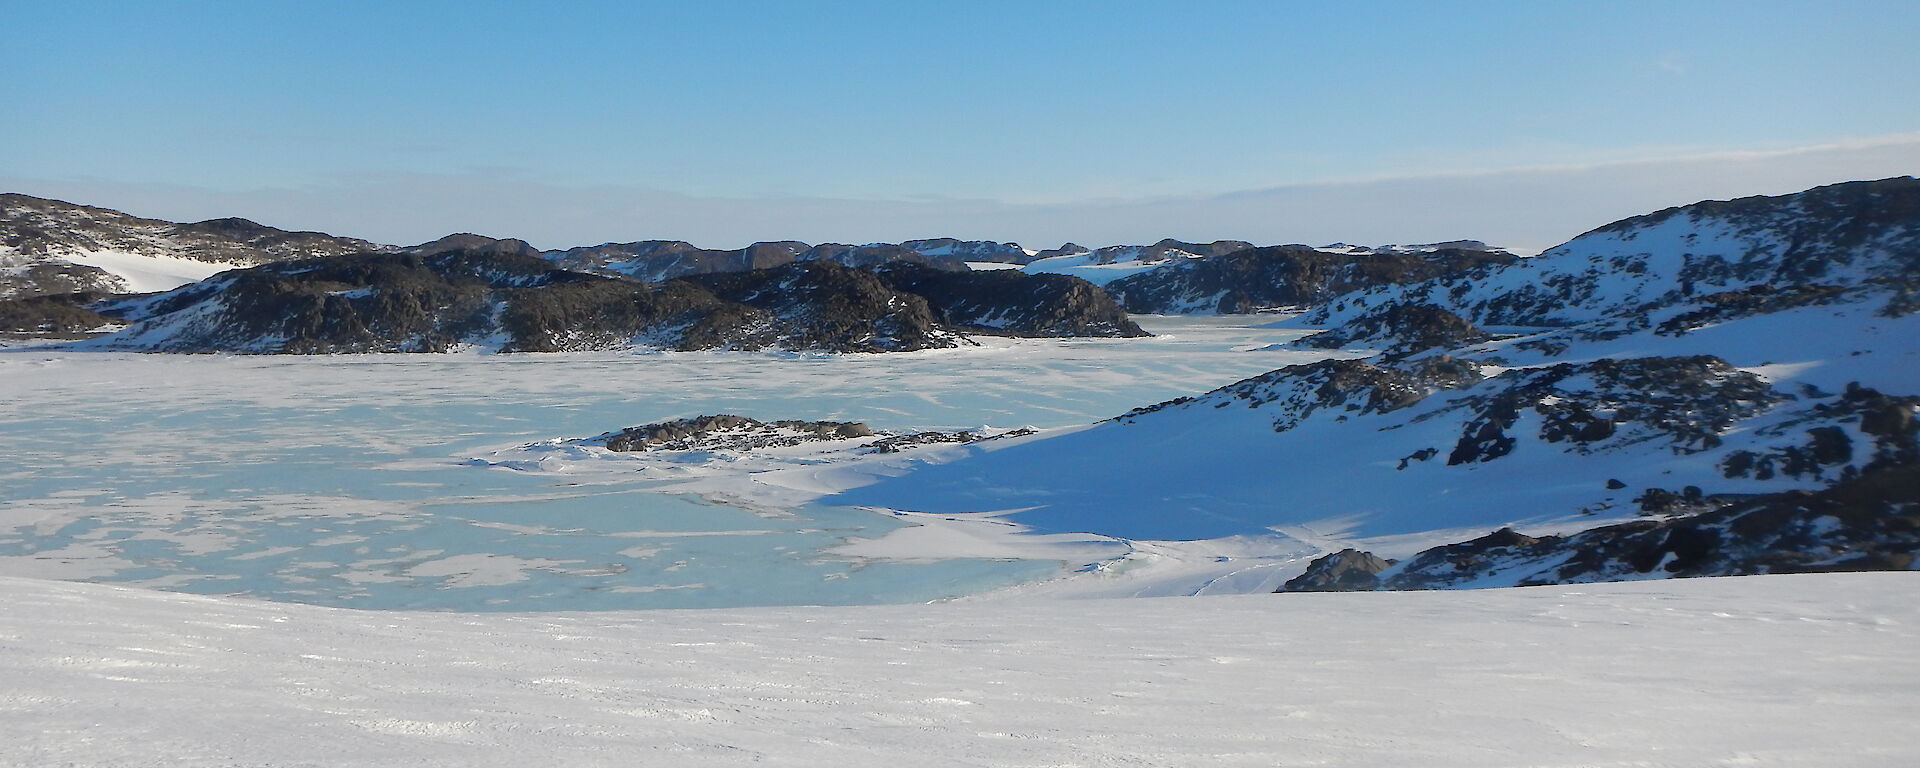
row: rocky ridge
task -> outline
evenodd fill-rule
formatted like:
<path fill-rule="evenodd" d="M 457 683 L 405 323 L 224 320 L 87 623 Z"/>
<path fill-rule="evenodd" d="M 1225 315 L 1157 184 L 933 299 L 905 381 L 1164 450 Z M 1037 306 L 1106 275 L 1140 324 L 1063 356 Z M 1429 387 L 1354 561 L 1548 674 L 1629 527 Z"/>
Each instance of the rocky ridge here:
<path fill-rule="evenodd" d="M 69 261 L 92 254 L 108 253 L 240 267 L 284 260 L 382 250 L 387 248 L 362 240 L 311 232 L 288 231 L 240 218 L 223 218 L 190 223 L 180 223 L 136 217 L 118 211 L 17 194 L 0 194 L 0 298 L 81 291 L 129 292 L 128 281 L 103 269 Z"/>
<path fill-rule="evenodd" d="M 1447 275 L 1401 285 L 1381 286 L 1340 297 L 1305 315 L 1300 322 L 1309 327 L 1335 327 L 1391 303 L 1415 303 L 1443 307 L 1478 325 L 1553 327 L 1633 318 L 1679 307 L 1690 309 L 1720 303 L 1743 291 L 1797 290 L 1802 287 L 1908 289 L 1920 278 L 1920 179 L 1900 177 L 1829 185 L 1790 195 L 1701 202 L 1613 222 L 1533 257 L 1469 274 Z"/>
<path fill-rule="evenodd" d="M 1336 252 L 1304 246 L 1292 245 L 1244 249 L 1207 258 L 1194 259 L 1119 279 L 1106 286 L 1128 312 L 1166 314 L 1196 313 L 1245 314 L 1265 309 L 1306 307 L 1325 303 L 1335 296 L 1384 285 L 1393 285 L 1446 276 L 1462 276 L 1487 267 L 1514 263 L 1518 258 L 1504 251 L 1449 248 L 1408 252 Z"/>
<path fill-rule="evenodd" d="M 145 351 L 323 354 L 349 352 L 441 352 L 464 348 L 533 352 L 651 347 L 665 349 L 785 349 L 854 352 L 907 351 L 967 344 L 962 328 L 978 331 L 981 311 L 1003 321 L 989 330 L 1006 336 L 1135 335 L 1142 333 L 1097 292 L 1070 279 L 964 273 L 939 280 L 934 300 L 890 284 L 881 274 L 821 259 L 748 272 L 716 273 L 651 283 L 564 270 L 501 241 L 472 242 L 479 248 L 428 253 L 377 253 L 277 263 L 228 272 L 165 294 L 103 301 L 93 309 L 133 325 L 88 343 L 88 347 Z M 972 302 L 983 293 L 966 285 L 971 278 L 1014 284 L 1002 306 Z M 968 323 L 951 327 L 942 317 L 958 317 Z"/>

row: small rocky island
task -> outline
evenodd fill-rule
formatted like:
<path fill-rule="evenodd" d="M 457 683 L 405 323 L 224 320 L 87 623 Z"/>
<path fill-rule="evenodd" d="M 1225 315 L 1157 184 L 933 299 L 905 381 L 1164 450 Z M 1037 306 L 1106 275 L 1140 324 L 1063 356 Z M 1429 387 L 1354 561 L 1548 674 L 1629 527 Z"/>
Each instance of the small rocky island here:
<path fill-rule="evenodd" d="M 787 420 L 767 422 L 730 414 L 715 414 L 632 427 L 572 442 L 576 444 L 601 447 L 614 452 L 693 451 L 748 451 L 791 447 L 814 443 L 831 443 L 875 439 L 852 446 L 853 452 L 866 454 L 898 452 L 919 445 L 972 443 L 980 440 L 1033 434 L 1034 430 L 1025 428 L 989 433 L 981 431 L 933 431 L 902 433 L 884 433 L 859 422 Z"/>

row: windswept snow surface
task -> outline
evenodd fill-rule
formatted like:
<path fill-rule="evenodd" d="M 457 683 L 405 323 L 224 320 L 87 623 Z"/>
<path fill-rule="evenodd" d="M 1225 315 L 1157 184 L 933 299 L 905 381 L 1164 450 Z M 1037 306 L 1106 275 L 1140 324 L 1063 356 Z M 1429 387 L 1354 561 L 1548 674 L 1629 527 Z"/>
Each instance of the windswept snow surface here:
<path fill-rule="evenodd" d="M 12 766 L 734 766 L 1386 766 L 1912 766 L 1920 757 L 1912 720 L 1920 694 L 1920 573 L 1773 576 L 1457 592 L 1262 595 L 1195 599 L 488 615 L 359 611 L 0 577 L 8 608 L 0 615 L 0 764 Z"/>
<path fill-rule="evenodd" d="M 180 356 L 82 352 L 24 346 L 0 354 L 0 575 L 111 582 L 349 607 L 478 610 L 538 610 L 903 602 L 969 595 L 1041 579 L 1106 558 L 1129 557 L 1126 578 L 1089 571 L 1078 594 L 1219 591 L 1224 574 L 1306 555 L 1295 541 L 1256 557 L 1244 542 L 1162 550 L 1103 537 L 1011 538 L 1012 527 L 987 518 L 952 521 L 813 504 L 820 495 L 900 470 L 907 453 L 849 469 L 804 454 L 683 455 L 639 462 L 624 454 L 519 449 L 520 445 L 703 414 L 732 413 L 759 418 L 857 420 L 892 431 L 1084 424 L 1144 403 L 1207 389 L 1321 353 L 1247 352 L 1300 334 L 1240 328 L 1230 319 L 1146 319 L 1155 339 L 985 340 L 986 346 L 902 354 L 841 356 L 780 353 L 577 353 L 537 355 Z M 1140 584 L 1145 560 L 1164 565 L 1179 584 Z M 1248 553 L 1247 560 L 1219 561 L 1220 546 Z M 943 525 L 943 531 L 889 536 L 918 525 Z M 491 461 L 496 469 L 463 465 L 469 457 Z"/>

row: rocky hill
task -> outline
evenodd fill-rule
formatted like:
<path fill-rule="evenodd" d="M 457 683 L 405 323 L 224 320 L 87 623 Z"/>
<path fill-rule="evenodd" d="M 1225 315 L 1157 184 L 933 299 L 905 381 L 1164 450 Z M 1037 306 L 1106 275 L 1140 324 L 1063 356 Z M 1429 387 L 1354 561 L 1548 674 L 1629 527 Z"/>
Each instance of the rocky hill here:
<path fill-rule="evenodd" d="M 1610 223 L 1529 259 L 1473 273 L 1444 275 L 1411 284 L 1384 286 L 1342 297 L 1302 317 L 1302 324 L 1330 328 L 1390 303 L 1419 303 L 1443 307 L 1478 325 L 1567 326 L 1598 321 L 1619 321 L 1685 304 L 1716 304 L 1716 298 L 1753 290 L 1764 292 L 1820 287 L 1837 290 L 1863 286 L 1896 287 L 1911 285 L 1920 273 L 1920 180 L 1902 177 L 1831 185 L 1791 195 L 1702 202 Z"/>
<path fill-rule="evenodd" d="M 840 494 L 830 500 L 944 514 L 1016 509 L 1003 518 L 1042 532 L 1094 531 L 1132 539 L 1287 536 L 1333 553 L 1294 588 L 1427 588 L 1803 570 L 1912 567 L 1920 544 L 1913 487 L 1920 470 L 1920 303 L 1913 290 L 1920 183 L 1897 179 L 1826 186 L 1797 195 L 1695 204 L 1607 226 L 1536 258 L 1467 266 L 1462 273 L 1337 296 L 1306 318 L 1327 331 L 1300 346 L 1344 349 L 1343 357 L 1286 367 L 1199 395 L 1139 409 L 1100 424 L 951 461 Z"/>
<path fill-rule="evenodd" d="M 227 269 L 284 260 L 383 250 L 385 246 L 321 233 L 289 231 L 234 217 L 182 224 L 132 216 L 118 211 L 16 194 L 0 194 L 0 298 L 80 291 L 128 292 L 169 288 Z"/>
<path fill-rule="evenodd" d="M 922 266 L 892 278 L 829 261 L 796 262 L 769 269 L 702 275 L 654 283 L 568 271 L 497 241 L 471 241 L 475 249 L 425 253 L 372 253 L 284 262 L 228 272 L 172 292 L 98 302 L 92 308 L 132 326 L 85 344 L 92 348 L 166 352 L 236 352 L 245 353 L 438 352 L 467 348 L 530 352 L 648 347 L 668 349 L 799 349 L 844 352 L 908 351 L 965 344 L 965 331 L 1027 336 L 1087 335 L 1122 336 L 1142 333 L 1097 289 L 1070 279 L 975 273 L 942 273 Z M 969 279 L 987 280 L 1007 289 L 997 305 L 992 291 L 969 286 Z M 929 291 L 931 298 L 900 287 L 910 285 Z"/>
<path fill-rule="evenodd" d="M 1518 257 L 1500 250 L 1450 247 L 1420 250 L 1320 249 L 1304 246 L 1272 246 L 1189 260 L 1115 280 L 1106 286 L 1129 312 L 1159 314 L 1207 313 L 1238 314 L 1273 308 L 1313 306 L 1353 291 L 1443 277 L 1464 276 L 1480 268 L 1515 263 Z"/>
<path fill-rule="evenodd" d="M 1033 337 L 1138 337 L 1147 336 L 1103 290 L 1079 278 L 1053 274 L 1025 274 L 1017 271 L 957 272 L 939 270 L 909 263 L 898 263 L 877 269 L 880 279 L 892 288 L 924 297 L 941 324 L 971 333 Z"/>

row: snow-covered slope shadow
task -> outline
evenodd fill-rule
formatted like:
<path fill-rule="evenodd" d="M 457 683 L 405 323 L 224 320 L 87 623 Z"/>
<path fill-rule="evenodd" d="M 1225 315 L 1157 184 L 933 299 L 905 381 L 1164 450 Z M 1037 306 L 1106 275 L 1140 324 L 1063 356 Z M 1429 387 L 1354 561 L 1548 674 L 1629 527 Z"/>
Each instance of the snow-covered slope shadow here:
<path fill-rule="evenodd" d="M 1292 324 L 1347 324 L 1342 341 L 1392 350 L 1368 362 L 1330 361 L 1281 369 L 1200 396 L 1142 409 L 1084 430 L 974 450 L 966 457 L 829 497 L 826 501 L 948 514 L 992 512 L 1041 532 L 1088 531 L 1134 539 L 1203 539 L 1280 530 L 1321 546 L 1377 537 L 1402 537 L 1373 548 L 1383 555 L 1408 554 L 1443 532 L 1527 524 L 1534 533 L 1578 529 L 1637 514 L 1677 514 L 1702 498 L 1817 488 L 1875 466 L 1912 460 L 1914 398 L 1920 391 L 1920 321 L 1911 283 L 1920 266 L 1920 181 L 1896 179 L 1829 186 L 1796 195 L 1690 206 L 1611 224 L 1532 260 L 1471 275 L 1351 294 Z M 1494 340 L 1461 321 L 1567 327 Z M 1404 327 L 1407 318 L 1454 321 L 1451 327 Z"/>

